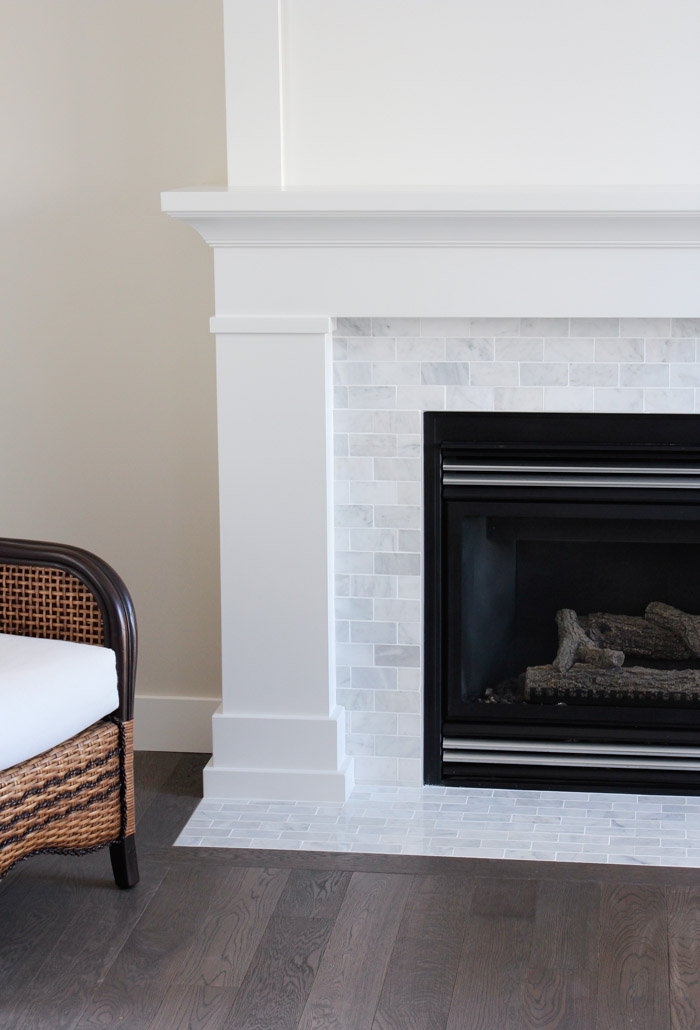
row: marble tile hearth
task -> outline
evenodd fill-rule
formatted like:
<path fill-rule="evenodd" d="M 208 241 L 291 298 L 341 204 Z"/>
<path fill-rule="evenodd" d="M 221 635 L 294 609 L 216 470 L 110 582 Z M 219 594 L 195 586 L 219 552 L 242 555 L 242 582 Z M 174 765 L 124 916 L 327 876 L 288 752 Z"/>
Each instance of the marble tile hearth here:
<path fill-rule="evenodd" d="M 687 797 L 471 788 L 421 787 L 357 787 L 346 803 L 274 802 L 208 798 L 201 802 L 176 841 L 179 846 L 293 850 L 625 864 L 700 868 L 700 797 Z"/>

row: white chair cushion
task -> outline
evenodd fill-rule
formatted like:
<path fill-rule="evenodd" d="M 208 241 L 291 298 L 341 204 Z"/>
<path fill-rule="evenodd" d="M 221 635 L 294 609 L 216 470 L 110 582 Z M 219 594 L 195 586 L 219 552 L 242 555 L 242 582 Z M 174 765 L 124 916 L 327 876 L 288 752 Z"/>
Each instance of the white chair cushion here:
<path fill-rule="evenodd" d="M 36 756 L 68 739 L 119 707 L 115 652 L 107 648 L 59 640 L 0 634 L 0 771 Z"/>

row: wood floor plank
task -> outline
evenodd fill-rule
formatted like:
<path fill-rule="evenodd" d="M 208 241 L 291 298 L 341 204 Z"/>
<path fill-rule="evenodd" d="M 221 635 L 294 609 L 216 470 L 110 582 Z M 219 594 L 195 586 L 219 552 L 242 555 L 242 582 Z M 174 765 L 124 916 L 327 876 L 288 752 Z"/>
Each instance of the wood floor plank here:
<path fill-rule="evenodd" d="M 134 755 L 135 815 L 137 827 L 152 803 L 158 796 L 168 778 L 172 775 L 182 758 L 181 754 L 173 752 L 136 751 Z"/>
<path fill-rule="evenodd" d="M 394 1030 L 442 1030 L 454 953 L 449 944 L 459 918 L 452 909 L 465 904 L 473 887 L 447 1023 L 449 1030 L 700 1030 L 700 889 L 695 869 L 439 858 L 433 857 L 179 848 L 169 846 L 199 796 L 202 756 L 152 754 L 137 764 L 137 792 L 142 791 L 137 839 L 142 879 L 135 891 L 115 891 L 107 851 L 81 857 L 39 856 L 20 864 L 0 884 L 0 1030 L 186 1030 L 296 1030 L 303 1020 L 303 1030 Z M 421 891 L 435 892 L 435 915 L 421 908 Z M 602 987 L 596 1004 L 596 962 Z M 431 962 L 440 967 L 429 985 Z M 416 879 L 410 891 L 396 886 Z M 179 977 L 203 981 L 180 984 Z"/>
<path fill-rule="evenodd" d="M 598 1000 L 598 1023 L 601 1028 L 624 1026 L 630 1030 L 669 1030 L 669 981 L 666 898 L 663 889 L 647 887 L 605 885 L 602 890 L 601 905 L 600 962 Z"/>
<path fill-rule="evenodd" d="M 206 755 L 194 755 L 180 755 L 173 770 L 159 789 L 155 798 L 147 810 L 147 817 L 141 820 L 137 837 L 137 844 L 141 854 L 154 847 L 170 846 L 174 841 L 201 799 L 202 795 L 202 770 Z"/>
<path fill-rule="evenodd" d="M 666 891 L 668 908 L 669 966 L 669 976 L 671 1019 L 671 1030 L 696 1030 L 700 1025 L 700 887 L 692 888 L 678 888 Z"/>
<path fill-rule="evenodd" d="M 149 862 L 141 864 L 141 879 L 137 890 L 123 892 L 96 879 L 92 882 L 83 880 L 78 894 L 64 897 L 66 909 L 64 931 L 46 957 L 33 981 L 28 985 L 31 1001 L 19 995 L 19 1008 L 12 1013 L 5 1011 L 0 1025 L 6 1030 L 70 1030 L 81 1015 L 97 986 L 104 978 L 162 881 L 166 870 Z M 53 889 L 61 896 L 60 880 Z"/>
<path fill-rule="evenodd" d="M 564 968 L 528 969 L 524 985 L 520 1026 L 529 1030 L 593 1030 L 596 1026 L 597 972 L 592 970 Z"/>
<path fill-rule="evenodd" d="M 172 982 L 181 984 L 224 987 L 238 987 L 242 983 L 271 916 L 276 907 L 290 875 L 288 870 L 275 870 L 234 868 L 227 874 L 219 903 L 211 909 L 200 930 L 194 937 Z"/>
<path fill-rule="evenodd" d="M 600 922 L 601 887 L 599 883 L 586 883 L 576 884 L 560 881 L 544 880 L 537 883 L 535 920 L 531 959 L 531 966 L 536 969 L 597 970 Z"/>
<path fill-rule="evenodd" d="M 311 918 L 336 919 L 351 879 L 351 873 L 333 870 L 292 870 L 276 911 L 281 915 L 303 916 Z"/>
<path fill-rule="evenodd" d="M 535 914 L 537 899 L 537 881 L 532 878 L 509 880 L 481 877 L 476 881 L 472 895 L 471 914 L 476 915 L 506 916 L 526 918 L 531 918 Z"/>
<path fill-rule="evenodd" d="M 221 1030 L 235 998 L 236 990 L 214 987 L 171 985 L 155 1017 L 149 1026 L 149 1030 Z"/>
<path fill-rule="evenodd" d="M 77 908 L 86 903 L 86 896 L 115 899 L 121 893 L 115 889 L 107 850 L 103 850 L 83 856 L 40 855 L 29 859 L 10 874 L 16 879 L 0 895 L 0 923 L 4 931 L 0 935 L 0 1003 L 7 1000 L 15 989 L 30 986 L 63 935 Z"/>
<path fill-rule="evenodd" d="M 429 876 L 415 878 L 405 908 L 387 970 L 372 1030 L 445 1030 L 449 1013 L 451 999 L 462 950 L 462 945 L 473 886 L 452 878 Z"/>
<path fill-rule="evenodd" d="M 533 933 L 534 916 L 475 914 L 468 919 L 461 958 L 451 1002 L 446 1030 L 525 1030 L 521 1020 L 523 985 L 526 977 Z"/>
<path fill-rule="evenodd" d="M 218 903 L 225 880 L 218 870 L 203 871 L 193 867 L 174 866 L 169 872 L 111 967 L 102 984 L 98 987 L 78 1024 L 79 1030 L 92 1030 L 128 1026 L 130 1030 L 146 1030 L 161 1004 L 166 992 L 188 949 L 193 935 L 199 931 L 210 909 Z"/>
<path fill-rule="evenodd" d="M 316 975 L 333 926 L 333 921 L 301 917 L 274 915 L 268 924 L 253 961 L 235 999 L 224 1025 L 225 1030 L 295 1030 Z"/>
<path fill-rule="evenodd" d="M 352 877 L 339 912 L 320 967 L 299 1023 L 299 1030 L 371 1030 L 385 975 L 413 878 L 392 874 L 356 873 Z"/>

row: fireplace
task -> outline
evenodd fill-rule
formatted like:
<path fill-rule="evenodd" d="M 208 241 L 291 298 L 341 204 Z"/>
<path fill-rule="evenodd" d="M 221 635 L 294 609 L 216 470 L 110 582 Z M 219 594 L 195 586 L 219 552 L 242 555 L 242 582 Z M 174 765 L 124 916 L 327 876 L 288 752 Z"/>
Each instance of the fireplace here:
<path fill-rule="evenodd" d="M 695 417 L 685 415 L 461 413 L 440 413 L 424 416 L 425 569 L 425 781 L 431 783 L 659 792 L 697 792 L 700 788 L 700 670 L 698 655 L 657 620 L 675 612 L 700 613 L 700 494 L 700 441 Z M 565 620 L 588 652 L 563 668 L 554 663 Z M 652 648 L 631 641 L 629 632 L 657 642 Z"/>

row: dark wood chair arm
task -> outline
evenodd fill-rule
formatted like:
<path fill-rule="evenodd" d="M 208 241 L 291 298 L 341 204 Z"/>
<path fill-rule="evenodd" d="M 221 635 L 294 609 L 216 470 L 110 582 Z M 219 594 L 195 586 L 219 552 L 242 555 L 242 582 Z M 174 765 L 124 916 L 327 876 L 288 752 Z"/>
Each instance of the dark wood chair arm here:
<path fill-rule="evenodd" d="M 0 568 L 12 582 L 11 597 L 0 597 L 3 609 L 0 615 L 0 631 L 30 636 L 48 635 L 68 639 L 87 640 L 81 630 L 71 625 L 72 609 L 78 611 L 80 604 L 61 606 L 61 589 L 75 588 L 75 579 L 87 590 L 96 603 L 101 619 L 101 643 L 116 652 L 119 696 L 119 707 L 115 713 L 125 723 L 133 718 L 136 661 L 137 655 L 137 630 L 132 601 L 126 586 L 114 570 L 100 558 L 85 550 L 72 546 L 43 542 L 0 538 Z M 39 614 L 39 618 L 25 617 L 24 624 L 12 623 L 12 613 L 25 590 L 32 610 Z M 14 567 L 55 570 L 66 576 L 25 577 L 19 573 Z M 53 624 L 50 632 L 41 631 L 41 610 L 60 612 L 60 618 L 48 620 Z M 85 619 L 81 611 L 81 624 Z"/>

